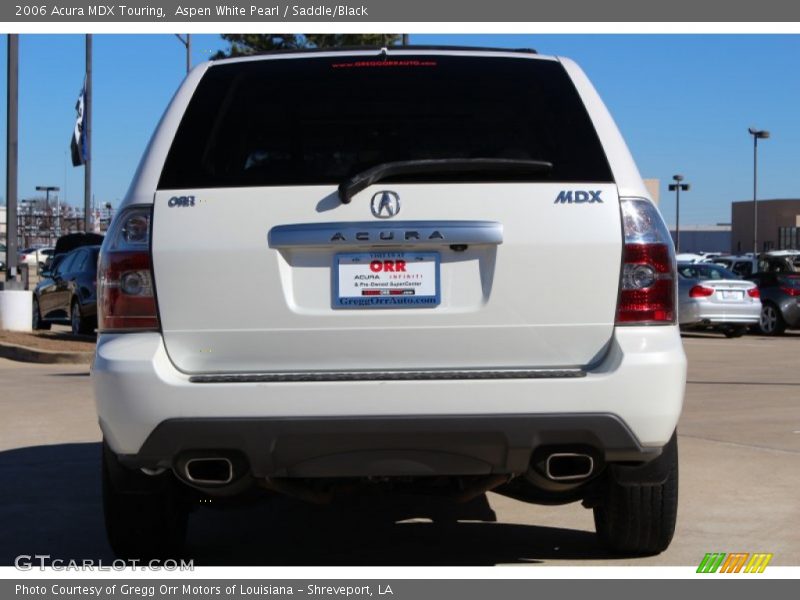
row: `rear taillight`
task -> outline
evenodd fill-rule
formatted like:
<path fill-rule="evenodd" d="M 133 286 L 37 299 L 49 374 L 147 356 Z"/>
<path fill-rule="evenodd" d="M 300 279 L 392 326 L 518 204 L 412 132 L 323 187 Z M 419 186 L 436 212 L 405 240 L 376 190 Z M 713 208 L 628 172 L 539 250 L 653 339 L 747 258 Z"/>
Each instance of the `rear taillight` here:
<path fill-rule="evenodd" d="M 779 289 L 786 294 L 793 297 L 798 296 L 800 296 L 800 288 L 796 288 L 787 286 L 783 286 Z"/>
<path fill-rule="evenodd" d="M 690 298 L 699 298 L 708 297 L 714 294 L 714 289 L 710 288 L 700 285 L 695 285 L 690 289 L 689 294 Z"/>
<path fill-rule="evenodd" d="M 119 332 L 129 331 L 158 330 L 160 326 L 153 283 L 150 237 L 152 214 L 152 207 L 134 206 L 120 213 L 113 223 L 100 252 L 97 283 L 98 307 L 98 329 L 102 332 L 114 331 Z"/>
<path fill-rule="evenodd" d="M 636 198 L 632 199 L 621 199 L 621 205 L 624 236 L 623 263 L 616 323 L 623 325 L 654 324 L 674 324 L 676 320 L 676 296 L 675 289 L 676 267 L 671 237 L 658 211 L 649 200 Z"/>
<path fill-rule="evenodd" d="M 752 298 L 760 298 L 760 293 L 759 288 L 755 287 L 748 290 L 747 291 L 747 295 Z"/>

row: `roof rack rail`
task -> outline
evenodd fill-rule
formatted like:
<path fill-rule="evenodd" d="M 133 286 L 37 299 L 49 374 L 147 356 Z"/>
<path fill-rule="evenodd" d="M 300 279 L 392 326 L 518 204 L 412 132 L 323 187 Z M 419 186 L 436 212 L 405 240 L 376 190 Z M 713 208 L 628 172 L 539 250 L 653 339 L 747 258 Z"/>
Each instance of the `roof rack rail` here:
<path fill-rule="evenodd" d="M 210 60 L 221 60 L 229 58 L 240 58 L 254 56 L 306 53 L 336 52 L 371 51 L 379 52 L 384 49 L 398 51 L 432 50 L 453 51 L 465 51 L 534 54 L 538 54 L 537 50 L 530 48 L 509 48 L 449 45 L 390 45 L 386 46 L 374 45 L 367 45 L 363 46 L 343 46 L 339 47 L 282 49 L 257 52 L 250 54 L 221 58 L 217 59 L 213 58 Z"/>

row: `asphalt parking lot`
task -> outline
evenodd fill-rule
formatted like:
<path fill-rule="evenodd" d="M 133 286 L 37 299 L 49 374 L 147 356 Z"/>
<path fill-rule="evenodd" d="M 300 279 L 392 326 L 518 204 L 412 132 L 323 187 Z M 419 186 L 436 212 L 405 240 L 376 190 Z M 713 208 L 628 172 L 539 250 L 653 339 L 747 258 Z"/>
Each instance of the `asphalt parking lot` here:
<path fill-rule="evenodd" d="M 680 466 L 680 499 L 677 531 L 671 547 L 659 556 L 643 558 L 608 556 L 596 542 L 591 513 L 577 505 L 547 507 L 528 505 L 492 493 L 466 506 L 424 503 L 418 498 L 369 498 L 352 507 L 319 507 L 281 499 L 265 504 L 240 506 L 226 512 L 205 508 L 192 515 L 187 553 L 199 565 L 484 565 L 507 564 L 593 565 L 697 565 L 706 552 L 773 552 L 772 565 L 800 565 L 800 467 L 800 368 L 800 334 L 774 339 L 752 336 L 729 340 L 717 335 L 688 335 L 683 339 L 690 363 L 686 400 L 679 430 Z M 10 565 L 18 554 L 48 554 L 61 559 L 113 558 L 104 538 L 99 490 L 99 439 L 87 367 L 25 364 L 0 359 L 0 535 L 0 565 Z"/>

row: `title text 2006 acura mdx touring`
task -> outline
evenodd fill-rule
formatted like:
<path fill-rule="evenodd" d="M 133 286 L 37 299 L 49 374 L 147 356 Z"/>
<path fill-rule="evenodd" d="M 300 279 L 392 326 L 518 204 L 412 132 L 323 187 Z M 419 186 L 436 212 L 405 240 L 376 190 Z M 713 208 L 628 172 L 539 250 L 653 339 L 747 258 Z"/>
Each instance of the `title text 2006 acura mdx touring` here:
<path fill-rule="evenodd" d="M 571 60 L 513 51 L 408 48 L 278 54 L 202 63 L 186 77 L 158 126 L 102 248 L 98 273 L 99 331 L 93 381 L 104 442 L 103 469 L 105 518 L 110 542 L 118 556 L 163 555 L 181 548 L 189 510 L 204 498 L 237 495 L 257 486 L 302 497 L 330 498 L 355 482 L 391 487 L 396 481 L 430 490 L 478 493 L 491 489 L 534 503 L 582 502 L 593 509 L 598 535 L 612 551 L 653 554 L 668 547 L 675 527 L 678 479 L 675 430 L 682 404 L 686 365 L 676 321 L 676 274 L 671 240 L 614 122 L 583 72 Z"/>

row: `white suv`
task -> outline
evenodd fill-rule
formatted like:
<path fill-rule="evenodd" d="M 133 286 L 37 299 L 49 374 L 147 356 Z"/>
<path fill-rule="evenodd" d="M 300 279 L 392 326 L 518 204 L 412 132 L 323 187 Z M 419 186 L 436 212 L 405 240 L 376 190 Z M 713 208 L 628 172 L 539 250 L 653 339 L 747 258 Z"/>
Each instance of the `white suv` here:
<path fill-rule="evenodd" d="M 444 493 L 496 491 L 534 503 L 582 502 L 593 510 L 599 535 L 611 549 L 631 553 L 660 553 L 673 538 L 677 500 L 676 428 L 683 400 L 686 363 L 676 322 L 676 271 L 671 238 L 609 113 L 582 71 L 570 60 L 521 51 L 418 48 L 282 53 L 200 64 L 188 75 L 163 116 L 102 247 L 98 279 L 99 332 L 93 380 L 104 445 L 104 501 L 108 536 L 118 556 L 168 555 L 183 544 L 189 510 L 207 498 L 239 494 L 255 486 L 324 502 L 358 481 L 384 485 L 400 478 L 422 489 Z"/>

